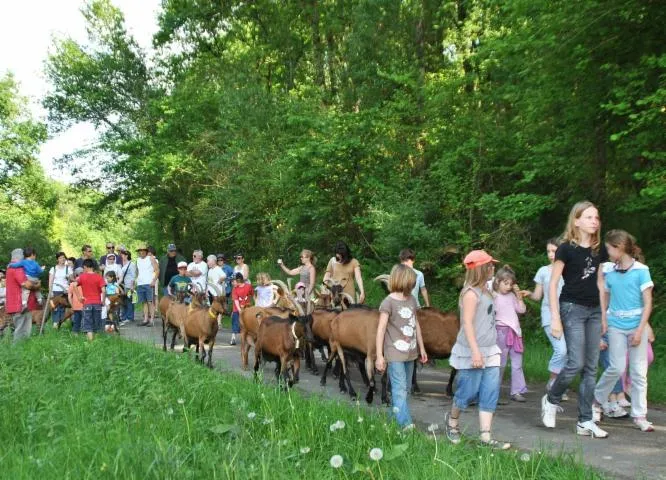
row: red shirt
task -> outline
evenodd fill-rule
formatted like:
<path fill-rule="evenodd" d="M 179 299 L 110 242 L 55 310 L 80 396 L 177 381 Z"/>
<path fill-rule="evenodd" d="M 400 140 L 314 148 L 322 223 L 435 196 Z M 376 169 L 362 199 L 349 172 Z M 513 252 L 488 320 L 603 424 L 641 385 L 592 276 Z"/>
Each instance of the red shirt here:
<path fill-rule="evenodd" d="M 81 289 L 84 300 L 83 304 L 86 305 L 97 304 L 97 305 L 101 304 L 101 295 L 105 285 L 104 279 L 101 275 L 94 273 L 83 273 L 78 277 L 77 282 Z"/>
<path fill-rule="evenodd" d="M 233 312 L 238 312 L 237 306 L 235 301 L 238 300 L 241 307 L 250 306 L 250 300 L 253 295 L 253 290 L 250 284 L 245 283 L 239 286 L 235 286 L 232 291 L 233 308 Z"/>
<path fill-rule="evenodd" d="M 22 309 L 22 289 L 21 284 L 28 281 L 23 268 L 6 268 L 6 298 L 5 305 L 7 314 L 13 314 L 20 313 Z M 38 309 L 34 290 L 31 291 L 28 300 L 28 308 L 30 311 Z"/>

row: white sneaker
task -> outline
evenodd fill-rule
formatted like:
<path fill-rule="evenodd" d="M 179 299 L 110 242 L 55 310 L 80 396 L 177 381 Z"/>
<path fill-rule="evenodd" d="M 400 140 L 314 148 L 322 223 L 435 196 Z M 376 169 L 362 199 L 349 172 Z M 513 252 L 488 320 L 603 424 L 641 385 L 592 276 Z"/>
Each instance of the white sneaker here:
<path fill-rule="evenodd" d="M 593 415 L 592 420 L 594 423 L 598 423 L 601 421 L 602 417 L 603 410 L 601 406 L 602 405 L 596 404 L 598 403 L 593 403 L 592 408 L 592 413 Z"/>
<path fill-rule="evenodd" d="M 541 403 L 541 416 L 542 422 L 546 428 L 555 428 L 556 424 L 556 416 L 558 411 L 562 413 L 563 409 L 559 405 L 555 405 L 550 403 L 547 398 L 547 395 L 543 395 Z"/>
<path fill-rule="evenodd" d="M 631 402 L 625 399 L 627 398 L 623 398 L 617 402 L 620 407 L 627 408 L 631 407 Z"/>
<path fill-rule="evenodd" d="M 605 405 L 603 411 L 604 415 L 610 418 L 624 418 L 629 416 L 628 412 L 623 408 L 619 406 L 617 402 L 613 402 Z"/>
<path fill-rule="evenodd" d="M 591 420 L 584 422 L 578 422 L 576 426 L 576 434 L 583 436 L 591 436 L 594 438 L 608 438 L 608 433 L 600 428 Z"/>
<path fill-rule="evenodd" d="M 644 417 L 639 417 L 641 418 L 634 418 L 633 422 L 634 422 L 635 426 L 641 430 L 643 432 L 652 432 L 654 431 L 653 424 L 650 422 Z"/>
<path fill-rule="evenodd" d="M 562 394 L 561 401 L 569 401 L 569 397 L 567 393 L 566 394 L 566 390 L 565 393 Z"/>

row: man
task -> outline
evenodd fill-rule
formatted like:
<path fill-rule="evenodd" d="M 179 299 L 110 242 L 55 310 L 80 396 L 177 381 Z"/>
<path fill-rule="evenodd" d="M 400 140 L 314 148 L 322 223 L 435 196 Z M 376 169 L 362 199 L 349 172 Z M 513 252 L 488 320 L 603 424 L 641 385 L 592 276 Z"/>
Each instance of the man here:
<path fill-rule="evenodd" d="M 14 342 L 30 336 L 32 329 L 32 318 L 31 311 L 37 309 L 37 303 L 34 291 L 40 287 L 40 282 L 30 282 L 27 278 L 23 268 L 8 268 L 6 274 L 6 304 L 5 302 L 6 313 L 11 316 L 15 327 L 14 336 Z M 24 259 L 23 249 L 16 249 L 11 252 L 11 263 L 17 263 Z M 28 311 L 23 311 L 22 302 L 22 289 L 32 290 L 28 298 Z"/>
<path fill-rule="evenodd" d="M 206 291 L 206 286 L 208 269 L 207 265 L 203 260 L 203 254 L 202 250 L 195 250 L 193 253 L 193 261 L 188 265 L 187 274 L 192 279 L 193 283 L 197 285 L 203 293 Z"/>
<path fill-rule="evenodd" d="M 143 312 L 144 322 L 139 326 L 152 326 L 154 321 L 155 311 L 153 299 L 153 291 L 158 279 L 159 271 L 159 267 L 158 263 L 153 256 L 148 256 L 148 246 L 142 245 L 137 250 L 139 257 L 136 262 L 138 271 L 136 283 L 137 303 L 143 303 Z"/>
<path fill-rule="evenodd" d="M 106 254 L 100 257 L 99 262 L 100 268 L 103 272 L 107 264 L 107 257 L 110 255 L 114 255 L 116 265 L 121 263 L 120 257 L 115 251 L 115 246 L 113 242 L 106 242 Z"/>
<path fill-rule="evenodd" d="M 75 261 L 74 268 L 83 268 L 83 264 L 84 260 L 88 259 L 92 260 L 93 264 L 94 271 L 99 270 L 99 265 L 97 261 L 93 258 L 93 254 L 92 247 L 86 244 L 82 248 L 82 256 Z"/>
<path fill-rule="evenodd" d="M 226 263 L 226 257 L 224 253 L 217 254 L 217 265 L 221 267 L 225 275 L 225 282 L 224 286 L 226 299 L 227 311 L 229 311 L 229 305 L 232 289 L 232 280 L 234 276 L 234 272 L 232 267 Z"/>
<path fill-rule="evenodd" d="M 224 302 L 225 294 L 224 294 L 226 275 L 223 268 L 217 265 L 217 256 L 213 254 L 207 256 L 207 265 L 208 269 L 207 278 L 208 287 L 207 291 L 208 295 L 209 303 L 212 304 L 214 298 L 220 294 L 223 296 L 219 300 Z M 214 285 L 218 288 L 213 288 L 210 284 Z"/>
<path fill-rule="evenodd" d="M 177 265 L 181 262 L 186 262 L 185 257 L 178 253 L 176 245 L 172 243 L 167 246 L 167 251 L 166 255 L 161 256 L 159 260 L 159 267 L 160 277 L 159 282 L 163 289 L 163 295 L 168 295 L 168 287 L 171 279 L 179 273 Z"/>
<path fill-rule="evenodd" d="M 408 266 L 413 269 L 416 274 L 416 283 L 412 292 L 412 294 L 416 300 L 418 308 L 422 308 L 419 301 L 419 291 L 423 297 L 425 306 L 429 308 L 430 304 L 428 293 L 424 281 L 424 276 L 422 272 L 414 268 L 415 254 L 413 250 L 409 249 L 404 249 L 399 252 L 399 257 L 401 264 Z"/>
<path fill-rule="evenodd" d="M 78 277 L 74 283 L 74 292 L 78 299 L 83 305 L 83 309 L 82 332 L 86 334 L 88 340 L 92 341 L 95 333 L 101 332 L 103 328 L 102 315 L 102 306 L 105 302 L 105 279 L 98 273 L 94 267 L 95 260 L 92 258 L 88 258 L 83 261 L 83 273 Z M 76 288 L 78 286 L 82 287 L 80 289 Z"/>

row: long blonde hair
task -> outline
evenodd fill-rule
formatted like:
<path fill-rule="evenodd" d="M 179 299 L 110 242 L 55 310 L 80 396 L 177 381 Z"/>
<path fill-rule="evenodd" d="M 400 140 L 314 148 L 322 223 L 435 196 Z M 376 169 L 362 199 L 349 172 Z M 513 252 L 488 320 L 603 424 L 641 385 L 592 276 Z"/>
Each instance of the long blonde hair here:
<path fill-rule="evenodd" d="M 463 291 L 465 291 L 467 287 L 483 288 L 489 279 L 491 271 L 494 267 L 494 263 L 490 262 L 471 269 L 467 269 L 465 274 L 465 278 Z"/>
<path fill-rule="evenodd" d="M 312 251 L 307 249 L 303 249 L 300 254 L 300 255 L 304 255 L 308 257 L 309 258 L 312 265 L 314 266 L 316 263 L 316 258 Z"/>
<path fill-rule="evenodd" d="M 267 286 L 271 284 L 271 278 L 269 274 L 265 272 L 261 272 L 257 274 L 256 279 L 257 285 L 262 286 Z"/>
<path fill-rule="evenodd" d="M 573 244 L 577 244 L 581 241 L 579 230 L 575 225 L 575 221 L 580 218 L 583 212 L 589 208 L 594 208 L 598 210 L 595 204 L 589 201 L 580 201 L 573 206 L 569 214 L 566 226 L 562 236 L 562 243 L 569 242 Z M 598 252 L 601 242 L 600 227 L 591 237 L 591 247 L 593 252 Z"/>

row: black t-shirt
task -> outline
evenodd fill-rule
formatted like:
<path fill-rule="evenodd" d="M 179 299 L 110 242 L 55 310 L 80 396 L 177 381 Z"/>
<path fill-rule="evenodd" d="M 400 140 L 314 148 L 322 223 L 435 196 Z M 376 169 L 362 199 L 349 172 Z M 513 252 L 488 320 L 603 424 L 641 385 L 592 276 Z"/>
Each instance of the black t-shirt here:
<path fill-rule="evenodd" d="M 173 277 L 178 274 L 177 264 L 176 257 L 167 256 L 167 260 L 168 259 L 165 271 L 164 286 L 167 286 L 172 278 Z"/>
<path fill-rule="evenodd" d="M 585 306 L 599 306 L 599 292 L 597 284 L 597 276 L 600 263 L 608 261 L 608 252 L 603 244 L 595 255 L 590 247 L 583 247 L 570 243 L 563 243 L 558 248 L 555 254 L 555 260 L 563 261 L 564 265 L 562 276 L 564 283 L 559 299 L 565 302 L 569 302 Z"/>

